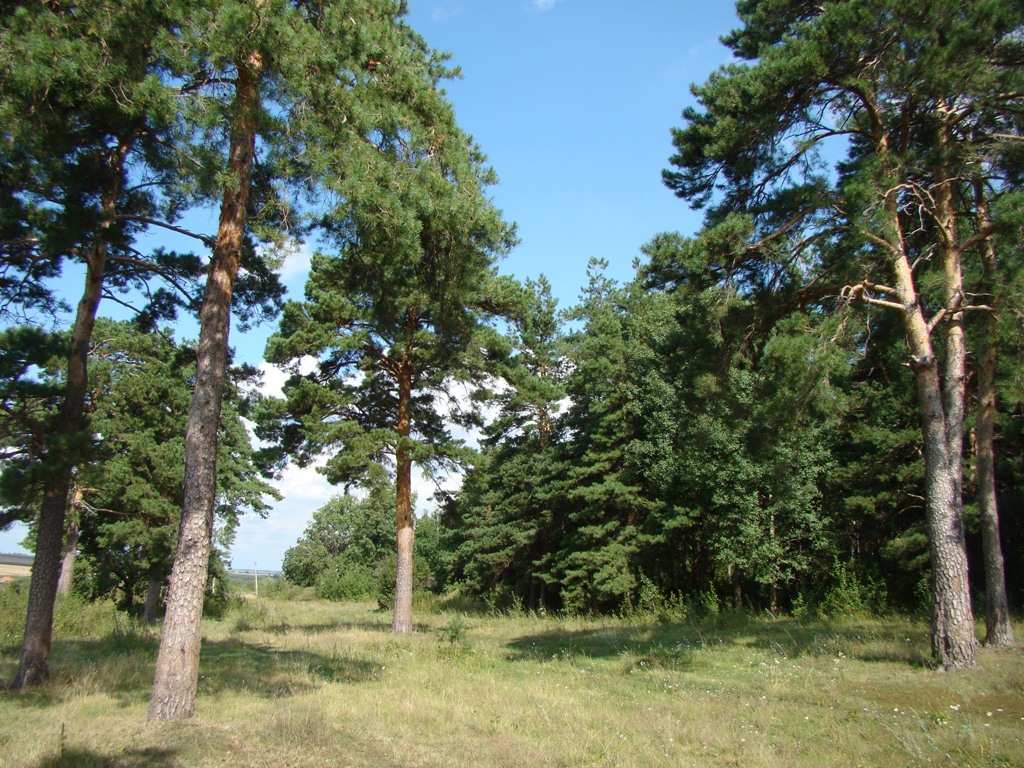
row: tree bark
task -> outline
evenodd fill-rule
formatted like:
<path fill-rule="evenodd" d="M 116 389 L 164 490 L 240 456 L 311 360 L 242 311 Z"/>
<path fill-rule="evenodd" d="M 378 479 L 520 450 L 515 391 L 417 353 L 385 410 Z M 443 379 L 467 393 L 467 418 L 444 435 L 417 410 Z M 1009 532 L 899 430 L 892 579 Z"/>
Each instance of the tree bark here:
<path fill-rule="evenodd" d="M 936 215 L 940 231 L 940 260 L 943 267 L 945 315 L 943 322 L 944 359 L 942 375 L 943 412 L 946 425 L 946 437 L 949 468 L 954 487 L 954 503 L 960 508 L 957 515 L 963 525 L 962 499 L 963 471 L 963 443 L 965 411 L 966 353 L 964 334 L 963 286 L 961 253 L 957 245 L 956 212 L 953 199 L 952 183 L 942 157 L 947 143 L 945 127 L 939 129 L 937 141 L 940 158 L 937 162 L 934 174 L 935 178 L 945 180 L 934 188 Z"/>
<path fill-rule="evenodd" d="M 72 492 L 72 498 L 69 507 L 64 549 L 57 589 L 57 594 L 63 597 L 70 595 L 73 582 L 75 564 L 77 556 L 77 547 L 80 534 L 79 521 L 79 511 L 82 498 L 81 489 L 75 486 Z"/>
<path fill-rule="evenodd" d="M 142 618 L 145 623 L 154 623 L 157 619 L 160 602 L 160 596 L 163 584 L 163 579 L 156 577 L 150 577 L 148 583 Z"/>
<path fill-rule="evenodd" d="M 978 408 L 976 415 L 975 430 L 979 514 L 981 520 L 986 602 L 986 627 L 985 646 L 998 648 L 1014 647 L 1015 640 L 1006 588 L 1004 561 L 1001 546 L 996 484 L 994 439 L 996 407 L 995 379 L 997 355 L 997 331 L 995 314 L 987 313 L 984 320 L 984 327 L 977 366 Z M 985 289 L 994 294 L 998 275 L 995 247 L 990 238 L 982 249 Z M 990 223 L 987 202 L 980 187 L 976 187 L 977 208 L 979 213 L 979 223 L 983 228 Z"/>
<path fill-rule="evenodd" d="M 932 575 L 932 652 L 942 669 L 962 669 L 972 667 L 976 662 L 977 647 L 967 574 L 967 564 L 963 525 L 956 497 L 956 482 L 950 470 L 940 385 L 935 360 L 928 365 L 914 364 L 924 442 L 926 502 Z"/>
<path fill-rule="evenodd" d="M 194 715 L 198 681 L 203 600 L 207 580 L 216 487 L 217 436 L 228 360 L 228 341 L 232 290 L 240 262 L 255 153 L 257 111 L 260 103 L 259 84 L 263 61 L 259 53 L 250 52 L 239 60 L 228 165 L 229 183 L 225 186 L 217 236 L 200 313 L 200 334 L 195 386 L 185 436 L 185 472 L 183 502 L 178 544 L 170 581 L 154 683 L 148 713 L 148 719 L 177 720 Z"/>
<path fill-rule="evenodd" d="M 958 469 L 952 466 L 943 392 L 929 329 L 915 288 L 913 274 L 903 242 L 895 198 L 886 200 L 893 228 L 892 250 L 895 287 L 911 358 L 911 365 L 916 381 L 925 460 L 925 493 L 932 575 L 932 623 L 931 644 L 934 657 L 943 669 L 963 669 L 975 666 L 977 649 L 967 572 L 966 548 L 962 518 L 962 504 L 959 500 Z"/>
<path fill-rule="evenodd" d="M 45 682 L 49 676 L 49 656 L 52 640 L 52 622 L 63 552 L 65 518 L 76 453 L 72 447 L 82 429 L 88 388 L 88 356 L 100 300 L 108 252 L 107 233 L 113 221 L 125 161 L 132 140 L 126 140 L 119 145 L 109 159 L 105 171 L 108 175 L 101 205 L 102 219 L 95 241 L 86 258 L 86 272 L 83 293 L 77 307 L 68 357 L 65 392 L 55 429 L 58 456 L 49 450 L 44 459 L 50 467 L 49 475 L 44 483 L 43 496 L 37 527 L 37 540 L 31 579 L 23 643 L 17 672 L 11 686 L 18 690 Z"/>
<path fill-rule="evenodd" d="M 411 363 L 405 361 L 400 365 L 398 380 L 399 392 L 396 459 L 396 516 L 397 538 L 397 562 L 395 599 L 392 631 L 396 634 L 410 634 L 412 630 L 413 559 L 414 529 L 411 496 L 411 459 L 407 442 L 411 431 L 411 401 L 412 379 Z"/>

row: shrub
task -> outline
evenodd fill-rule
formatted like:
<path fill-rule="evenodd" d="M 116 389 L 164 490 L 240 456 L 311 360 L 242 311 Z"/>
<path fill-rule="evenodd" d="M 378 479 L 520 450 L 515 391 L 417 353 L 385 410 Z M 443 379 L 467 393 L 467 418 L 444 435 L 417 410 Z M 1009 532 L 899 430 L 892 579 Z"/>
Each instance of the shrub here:
<path fill-rule="evenodd" d="M 647 575 L 641 574 L 639 579 L 640 587 L 634 603 L 630 607 L 628 614 L 642 618 L 652 618 L 664 624 L 681 622 L 686 620 L 687 612 L 683 595 L 678 593 L 663 594 L 659 587 Z"/>
<path fill-rule="evenodd" d="M 882 611 L 886 603 L 886 596 L 884 585 L 869 579 L 862 581 L 854 570 L 843 563 L 836 561 L 833 568 L 834 582 L 827 591 L 817 610 L 820 617 L 827 618 L 877 613 Z"/>
<path fill-rule="evenodd" d="M 314 588 L 314 594 L 317 598 L 338 601 L 354 601 L 367 599 L 373 597 L 377 592 L 378 586 L 374 570 L 361 564 L 346 563 L 339 561 L 335 566 L 321 573 L 317 579 Z"/>

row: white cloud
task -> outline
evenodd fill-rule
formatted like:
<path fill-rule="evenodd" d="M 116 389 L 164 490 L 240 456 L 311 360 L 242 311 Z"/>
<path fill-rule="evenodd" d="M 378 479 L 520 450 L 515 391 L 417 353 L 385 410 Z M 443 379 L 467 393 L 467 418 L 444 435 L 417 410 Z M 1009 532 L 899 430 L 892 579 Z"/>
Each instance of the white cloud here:
<path fill-rule="evenodd" d="M 532 0 L 532 4 L 534 9 L 540 12 L 544 12 L 554 7 L 560 0 Z"/>
<path fill-rule="evenodd" d="M 282 246 L 278 254 L 283 260 L 280 272 L 282 278 L 286 281 L 293 277 L 308 274 L 310 267 L 312 252 L 309 244 L 291 240 Z"/>
<path fill-rule="evenodd" d="M 262 382 L 260 391 L 263 395 L 281 398 L 284 396 L 283 385 L 291 375 L 291 373 L 264 361 L 257 366 L 262 375 Z M 307 355 L 299 360 L 299 373 L 306 374 L 314 370 L 317 361 L 313 356 Z"/>
<path fill-rule="evenodd" d="M 273 483 L 285 499 L 297 499 L 324 503 L 339 490 L 330 484 L 324 476 L 317 470 L 316 465 L 302 468 L 289 464 L 282 473 L 281 478 Z M 326 457 L 316 464 L 323 465 L 326 461 Z"/>

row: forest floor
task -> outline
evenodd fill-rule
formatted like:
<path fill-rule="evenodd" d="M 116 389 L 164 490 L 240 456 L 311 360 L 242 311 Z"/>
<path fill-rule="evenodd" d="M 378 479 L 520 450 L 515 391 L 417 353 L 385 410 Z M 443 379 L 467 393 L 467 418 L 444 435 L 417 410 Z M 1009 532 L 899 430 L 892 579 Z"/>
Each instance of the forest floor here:
<path fill-rule="evenodd" d="M 940 674 L 927 665 L 927 624 L 900 617 L 805 621 L 731 613 L 675 625 L 641 617 L 596 619 L 454 613 L 437 606 L 419 607 L 416 633 L 402 638 L 390 635 L 390 615 L 364 605 L 264 599 L 236 601 L 221 620 L 205 620 L 197 716 L 185 723 L 148 723 L 145 718 L 158 639 L 155 631 L 127 621 L 111 610 L 79 603 L 58 609 L 49 684 L 28 693 L 0 692 L 0 763 L 7 768 L 205 768 L 209 766 L 293 767 L 590 766 L 816 766 L 1023 766 L 1024 755 L 1024 653 L 982 650 L 978 667 L 970 672 Z M 0 678 L 12 678 L 20 639 L 8 600 L 0 593 Z"/>

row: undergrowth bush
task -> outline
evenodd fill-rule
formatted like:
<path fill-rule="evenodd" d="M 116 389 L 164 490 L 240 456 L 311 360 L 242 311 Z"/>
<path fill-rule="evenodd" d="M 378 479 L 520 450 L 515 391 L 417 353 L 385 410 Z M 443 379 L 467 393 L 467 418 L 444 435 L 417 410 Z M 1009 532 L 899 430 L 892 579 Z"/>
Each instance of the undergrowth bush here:
<path fill-rule="evenodd" d="M 271 619 L 269 610 L 265 602 L 253 596 L 247 596 L 235 595 L 229 602 L 224 614 L 224 619 L 233 625 L 233 631 L 240 632 L 267 629 Z"/>
<path fill-rule="evenodd" d="M 633 619 L 646 620 L 651 619 L 663 624 L 680 623 L 687 619 L 687 608 L 683 595 L 679 593 L 663 594 L 658 585 L 642 573 L 639 580 L 640 586 L 634 600 L 626 611 L 626 616 Z"/>
<path fill-rule="evenodd" d="M 451 661 L 472 652 L 472 646 L 468 641 L 469 625 L 461 615 L 455 614 L 447 623 L 437 627 L 438 643 L 438 652 L 440 657 Z"/>
<path fill-rule="evenodd" d="M 373 568 L 354 563 L 344 563 L 342 567 L 335 567 L 329 568 L 320 574 L 316 581 L 313 591 L 315 596 L 320 599 L 339 601 L 359 601 L 375 597 L 378 590 L 378 585 Z"/>
<path fill-rule="evenodd" d="M 70 596 L 58 598 L 55 605 L 53 621 L 53 633 L 55 637 L 73 637 L 78 638 L 103 636 L 114 630 L 119 613 L 111 601 L 90 602 L 73 592 Z M 23 636 L 28 600 L 29 584 L 27 579 L 0 587 L 0 642 L 19 642 Z"/>
<path fill-rule="evenodd" d="M 290 601 L 308 600 L 316 596 L 312 588 L 300 586 L 289 581 L 282 576 L 278 576 L 260 581 L 259 591 L 261 596 L 269 598 Z"/>
<path fill-rule="evenodd" d="M 846 564 L 837 561 L 833 568 L 834 581 L 817 607 L 817 612 L 820 617 L 827 618 L 862 615 L 878 615 L 884 612 L 888 601 L 884 584 L 867 579 L 861 580 L 854 569 L 848 569 Z"/>

